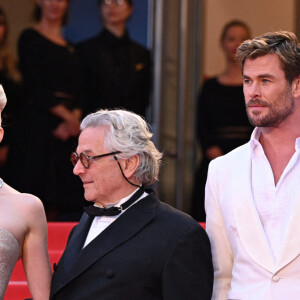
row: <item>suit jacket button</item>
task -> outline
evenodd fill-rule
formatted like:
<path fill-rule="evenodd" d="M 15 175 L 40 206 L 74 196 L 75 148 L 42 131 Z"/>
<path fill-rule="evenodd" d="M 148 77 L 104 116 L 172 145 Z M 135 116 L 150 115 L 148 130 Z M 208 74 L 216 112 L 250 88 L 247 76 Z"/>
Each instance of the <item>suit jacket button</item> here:
<path fill-rule="evenodd" d="M 115 272 L 113 270 L 109 269 L 107 269 L 105 273 L 106 277 L 109 279 L 113 278 L 115 274 Z"/>

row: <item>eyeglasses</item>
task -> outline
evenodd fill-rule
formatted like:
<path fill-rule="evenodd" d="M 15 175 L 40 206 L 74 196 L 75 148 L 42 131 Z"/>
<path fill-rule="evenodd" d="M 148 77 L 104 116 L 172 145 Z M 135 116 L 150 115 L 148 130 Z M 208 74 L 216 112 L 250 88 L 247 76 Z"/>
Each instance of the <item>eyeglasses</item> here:
<path fill-rule="evenodd" d="M 70 159 L 72 163 L 75 166 L 77 163 L 79 159 L 84 168 L 88 169 L 90 166 L 90 161 L 92 160 L 99 159 L 103 157 L 118 154 L 122 152 L 118 151 L 114 151 L 116 152 L 112 152 L 95 156 L 90 156 L 85 153 L 86 152 L 80 152 L 82 153 L 78 154 L 75 152 L 72 153 Z"/>
<path fill-rule="evenodd" d="M 125 4 L 126 0 L 103 0 L 103 4 L 107 5 L 111 5 L 113 3 L 119 6 L 123 6 Z"/>

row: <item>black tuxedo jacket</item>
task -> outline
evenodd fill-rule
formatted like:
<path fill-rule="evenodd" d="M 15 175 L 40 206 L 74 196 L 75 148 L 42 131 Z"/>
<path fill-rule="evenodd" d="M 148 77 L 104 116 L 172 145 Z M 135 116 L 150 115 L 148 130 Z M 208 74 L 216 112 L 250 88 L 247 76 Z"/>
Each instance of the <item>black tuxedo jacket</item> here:
<path fill-rule="evenodd" d="M 50 300 L 79 300 L 110 299 L 151 300 L 160 299 L 179 300 L 188 299 L 207 300 L 211 299 L 213 283 L 213 271 L 209 240 L 205 232 L 200 225 L 189 216 L 159 201 L 153 193 L 152 193 L 131 207 L 83 249 L 81 250 L 91 223 L 91 219 L 85 212 L 79 223 L 71 232 L 66 249 L 53 275 Z"/>
<path fill-rule="evenodd" d="M 87 113 L 94 112 L 101 108 L 124 108 L 140 115 L 145 116 L 145 110 L 149 103 L 149 99 L 151 84 L 151 61 L 150 52 L 145 48 L 131 40 L 127 33 L 121 38 L 116 37 L 108 31 L 104 29 L 100 34 L 95 37 L 83 42 L 77 46 L 82 64 L 84 77 L 84 82 L 86 93 L 88 97 L 85 108 Z"/>

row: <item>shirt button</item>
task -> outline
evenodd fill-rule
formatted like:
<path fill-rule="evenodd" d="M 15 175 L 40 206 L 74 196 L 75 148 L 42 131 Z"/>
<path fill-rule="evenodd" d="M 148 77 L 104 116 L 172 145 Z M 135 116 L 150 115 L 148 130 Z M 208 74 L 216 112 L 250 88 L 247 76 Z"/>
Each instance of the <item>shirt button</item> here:
<path fill-rule="evenodd" d="M 280 277 L 278 276 L 273 276 L 272 280 L 275 282 L 278 282 L 280 279 Z"/>

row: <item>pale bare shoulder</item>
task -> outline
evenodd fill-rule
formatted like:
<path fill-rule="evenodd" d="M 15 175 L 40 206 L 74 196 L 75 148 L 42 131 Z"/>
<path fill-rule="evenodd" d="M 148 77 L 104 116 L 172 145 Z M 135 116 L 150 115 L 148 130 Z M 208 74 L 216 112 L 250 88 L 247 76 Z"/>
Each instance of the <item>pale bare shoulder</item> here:
<path fill-rule="evenodd" d="M 42 203 L 40 199 L 33 195 L 19 192 L 13 188 L 8 185 L 4 183 L 0 190 L 0 226 L 6 229 L 12 233 L 16 238 L 21 246 L 27 234 L 35 230 L 41 230 L 46 232 L 46 220 L 44 208 Z"/>
<path fill-rule="evenodd" d="M 1 198 L 5 199 L 5 201 L 9 202 L 10 205 L 14 206 L 14 209 L 18 209 L 18 207 L 23 210 L 25 210 L 23 212 L 29 211 L 30 212 L 38 211 L 42 209 L 43 211 L 43 205 L 40 199 L 32 194 L 22 193 L 16 190 L 7 184 L 4 183 L 3 187 L 2 188 Z"/>
<path fill-rule="evenodd" d="M 31 293 L 33 299 L 49 299 L 52 272 L 48 254 L 47 243 L 47 224 L 43 205 L 40 199 L 33 195 L 19 192 L 6 184 L 4 184 L 0 189 L 0 224 L 15 236 L 20 246 L 20 253 Z"/>

